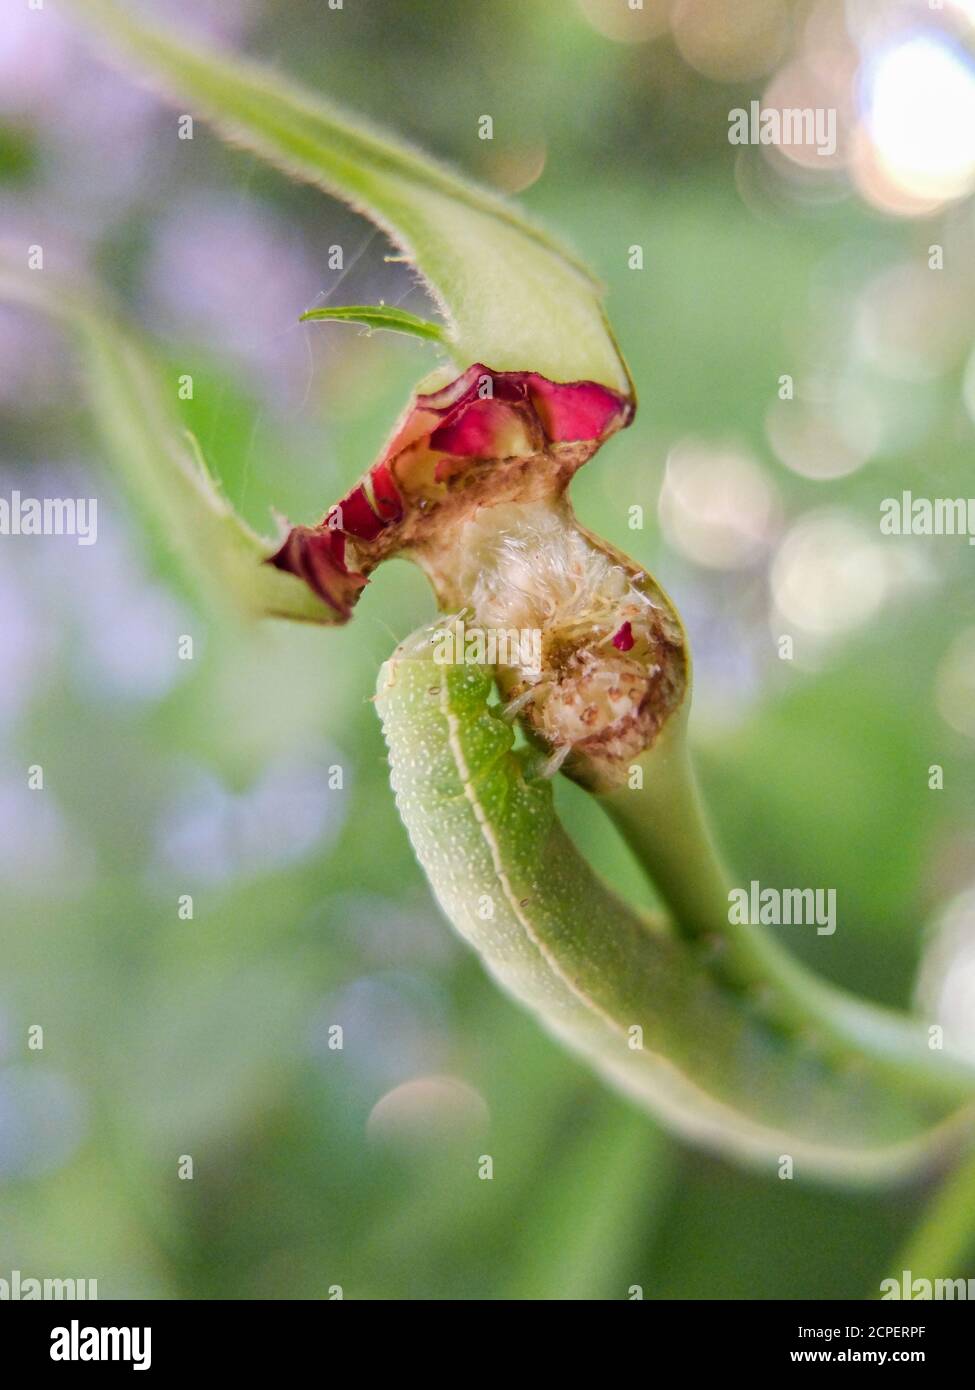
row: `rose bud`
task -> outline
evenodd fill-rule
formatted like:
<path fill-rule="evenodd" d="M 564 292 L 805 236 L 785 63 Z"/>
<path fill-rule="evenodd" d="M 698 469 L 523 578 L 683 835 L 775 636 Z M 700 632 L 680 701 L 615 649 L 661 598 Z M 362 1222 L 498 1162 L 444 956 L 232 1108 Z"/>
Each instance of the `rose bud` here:
<path fill-rule="evenodd" d="M 633 400 L 596 382 L 555 383 L 535 373 L 495 372 L 477 363 L 439 390 L 417 395 L 378 462 L 317 527 L 293 527 L 269 563 L 299 576 L 346 619 L 374 567 L 392 554 L 406 555 L 425 569 L 444 612 L 471 612 L 473 623 L 491 631 L 538 632 L 541 655 L 538 665 L 499 658 L 497 675 L 502 692 L 558 764 L 582 781 L 617 784 L 628 761 L 645 749 L 687 690 L 683 630 L 669 602 L 646 572 L 578 524 L 566 494 L 571 478 L 613 432 L 631 423 Z"/>

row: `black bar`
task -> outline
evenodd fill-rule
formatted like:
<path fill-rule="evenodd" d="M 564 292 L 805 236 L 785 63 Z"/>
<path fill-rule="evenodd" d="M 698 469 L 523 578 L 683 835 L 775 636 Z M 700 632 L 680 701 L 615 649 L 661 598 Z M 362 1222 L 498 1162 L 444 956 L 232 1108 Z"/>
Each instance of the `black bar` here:
<path fill-rule="evenodd" d="M 510 1304 L 470 1310 L 453 1304 L 447 1317 L 429 1314 L 423 1301 L 405 1305 L 349 1300 L 313 1302 L 25 1302 L 0 1304 L 0 1327 L 6 1364 L 70 1378 L 80 1372 L 169 1375 L 188 1370 L 242 1371 L 250 1376 L 310 1357 L 326 1374 L 336 1352 L 355 1358 L 364 1373 L 374 1374 L 385 1354 L 397 1373 L 452 1364 L 457 1372 L 474 1357 L 481 1376 L 496 1359 L 499 1374 L 508 1375 L 523 1359 L 503 1333 L 509 1322 L 532 1356 L 543 1356 L 548 1372 L 564 1358 L 570 1370 L 583 1345 L 610 1369 L 619 1367 L 621 1354 L 632 1354 L 648 1375 L 675 1362 L 683 1370 L 747 1371 L 764 1368 L 782 1374 L 797 1368 L 870 1365 L 885 1369 L 936 1369 L 948 1374 L 969 1352 L 974 1321 L 967 1302 L 641 1302 L 573 1314 L 569 1323 L 560 1304 Z M 129 1360 L 51 1359 L 54 1348 L 79 1356 L 85 1351 L 129 1353 Z M 137 1329 L 140 1335 L 109 1334 L 102 1340 L 101 1329 Z M 135 1360 L 149 1364 L 136 1372 Z"/>

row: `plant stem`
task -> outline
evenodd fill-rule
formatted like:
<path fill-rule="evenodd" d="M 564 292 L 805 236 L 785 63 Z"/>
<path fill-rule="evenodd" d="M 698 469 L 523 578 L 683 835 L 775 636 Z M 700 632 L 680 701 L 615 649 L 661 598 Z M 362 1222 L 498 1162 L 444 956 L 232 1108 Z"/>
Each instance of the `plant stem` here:
<path fill-rule="evenodd" d="M 779 945 L 759 924 L 729 922 L 729 892 L 734 883 L 716 851 L 687 748 L 685 710 L 666 724 L 652 749 L 642 758 L 643 786 L 604 792 L 598 796 L 669 907 L 679 932 L 713 951 L 715 972 L 730 986 L 750 996 L 776 1025 L 787 1031 L 813 1037 L 833 1050 L 838 1060 L 852 1052 L 869 1057 L 883 1071 L 924 1094 L 956 1101 L 975 1101 L 975 1069 L 930 1048 L 924 1023 L 865 1001 L 823 981 Z"/>
<path fill-rule="evenodd" d="M 963 1263 L 975 1247 L 975 1151 L 954 1167 L 931 1201 L 918 1225 L 896 1259 L 893 1272 L 896 1278 L 903 1271 L 909 1271 L 911 1278 L 944 1279 L 960 1276 Z"/>

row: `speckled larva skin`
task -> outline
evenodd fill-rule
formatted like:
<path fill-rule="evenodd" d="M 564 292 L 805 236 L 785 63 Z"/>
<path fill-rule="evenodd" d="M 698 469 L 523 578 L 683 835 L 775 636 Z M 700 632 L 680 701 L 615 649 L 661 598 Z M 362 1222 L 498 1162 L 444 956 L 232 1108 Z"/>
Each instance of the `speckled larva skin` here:
<path fill-rule="evenodd" d="M 597 878 L 556 819 L 550 782 L 531 776 L 531 753 L 514 749 L 514 732 L 490 703 L 493 681 L 481 666 L 436 664 L 428 630 L 411 637 L 382 668 L 376 698 L 389 750 L 393 788 L 410 840 L 446 916 L 510 993 L 539 1016 L 550 1031 L 682 1135 L 774 1171 L 785 1154 L 793 1158 L 796 1175 L 870 1181 L 904 1175 L 942 1148 L 949 1105 L 892 1089 L 867 1059 L 828 1062 L 811 1041 L 785 1037 L 761 1019 L 758 1012 L 715 980 L 693 948 L 671 936 L 665 924 L 636 914 Z"/>

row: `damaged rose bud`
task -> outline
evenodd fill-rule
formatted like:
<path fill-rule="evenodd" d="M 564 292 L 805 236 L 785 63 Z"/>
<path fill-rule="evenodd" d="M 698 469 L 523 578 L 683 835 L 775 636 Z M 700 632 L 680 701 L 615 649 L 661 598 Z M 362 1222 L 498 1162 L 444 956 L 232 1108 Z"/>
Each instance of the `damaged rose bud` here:
<path fill-rule="evenodd" d="M 493 372 L 477 363 L 439 391 L 417 395 L 379 461 L 317 527 L 294 527 L 269 562 L 302 578 L 345 619 L 373 568 L 391 554 L 406 551 L 427 569 L 440 592 L 447 575 L 437 556 L 449 545 L 449 533 L 476 508 L 501 502 L 560 496 L 574 473 L 612 432 L 628 424 L 634 411 L 630 400 L 594 382 L 554 383 L 537 374 Z"/>
<path fill-rule="evenodd" d="M 631 763 L 653 744 L 664 723 L 683 703 L 688 687 L 688 663 L 683 630 L 673 606 L 652 578 L 620 552 L 579 525 L 565 496 L 554 504 L 509 505 L 471 519 L 463 534 L 464 557 L 458 573 L 475 620 L 489 632 L 537 633 L 542 658 L 530 665 L 514 660 L 497 668 L 498 685 L 511 710 L 518 712 L 525 729 L 552 752 L 552 765 L 595 790 L 608 790 L 624 781 Z"/>
<path fill-rule="evenodd" d="M 627 762 L 651 744 L 666 717 L 684 700 L 687 678 L 683 633 L 671 605 L 647 574 L 578 524 L 565 492 L 572 477 L 610 435 L 631 422 L 632 400 L 596 382 L 555 383 L 535 373 L 497 372 L 477 363 L 441 389 L 416 396 L 379 461 L 317 527 L 293 527 L 270 563 L 299 577 L 346 619 L 379 562 L 398 553 L 419 564 L 430 578 L 441 610 L 471 612 L 475 623 L 492 630 L 539 631 L 542 651 L 541 669 L 499 666 L 498 679 L 504 696 L 516 705 L 525 725 L 579 780 L 616 783 Z"/>

